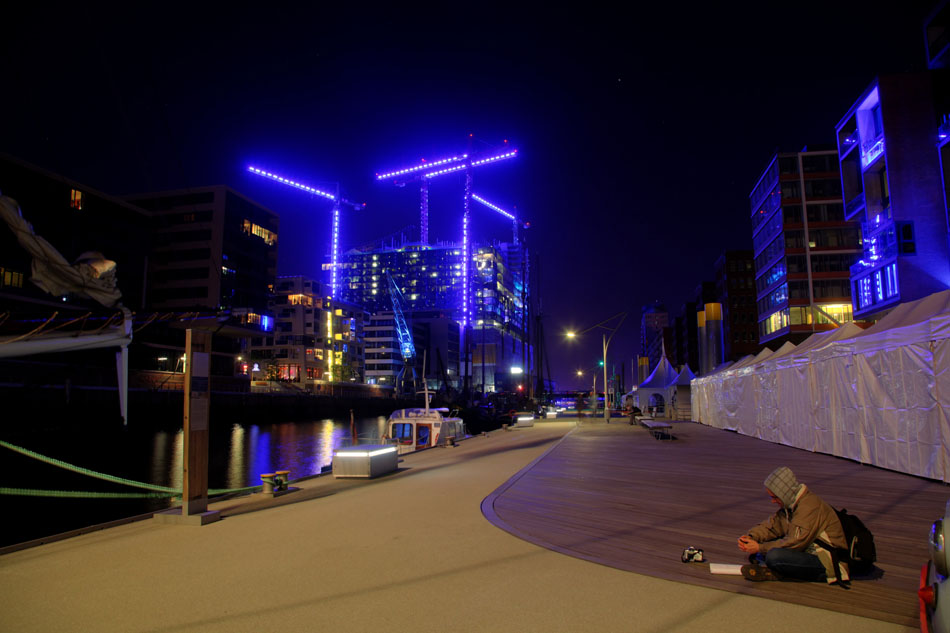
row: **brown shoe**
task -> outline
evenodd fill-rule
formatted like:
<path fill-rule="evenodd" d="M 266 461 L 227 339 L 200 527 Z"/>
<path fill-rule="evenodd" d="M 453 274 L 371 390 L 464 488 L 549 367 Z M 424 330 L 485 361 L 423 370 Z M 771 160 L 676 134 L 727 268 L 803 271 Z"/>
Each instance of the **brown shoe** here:
<path fill-rule="evenodd" d="M 741 572 L 744 578 L 748 580 L 757 582 L 762 581 L 766 581 L 779 580 L 779 576 L 770 569 L 768 567 L 755 564 L 741 566 Z"/>

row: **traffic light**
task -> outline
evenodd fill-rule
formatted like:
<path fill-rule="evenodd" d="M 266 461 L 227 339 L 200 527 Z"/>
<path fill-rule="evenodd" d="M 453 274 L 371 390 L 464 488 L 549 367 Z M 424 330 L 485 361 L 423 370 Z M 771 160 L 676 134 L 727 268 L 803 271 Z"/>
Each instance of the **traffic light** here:
<path fill-rule="evenodd" d="M 598 366 L 601 367 L 605 366 L 604 365 L 604 361 L 603 360 L 599 360 L 598 362 Z"/>

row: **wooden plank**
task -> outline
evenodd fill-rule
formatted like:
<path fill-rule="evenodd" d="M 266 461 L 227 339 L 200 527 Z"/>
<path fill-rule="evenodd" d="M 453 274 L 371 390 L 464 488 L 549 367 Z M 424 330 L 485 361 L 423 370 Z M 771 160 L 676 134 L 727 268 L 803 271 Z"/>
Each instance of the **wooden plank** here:
<path fill-rule="evenodd" d="M 627 424 L 590 424 L 581 427 L 494 497 L 488 517 L 502 528 L 544 547 L 617 568 L 652 576 L 874 618 L 911 627 L 918 626 L 917 587 L 920 567 L 927 561 L 927 534 L 932 521 L 943 516 L 950 490 L 945 484 L 768 442 L 689 422 L 674 422 L 677 442 L 658 442 Z M 745 563 L 745 556 L 735 545 L 738 536 L 773 512 L 762 482 L 774 467 L 788 465 L 802 482 L 836 508 L 843 507 L 862 518 L 875 535 L 879 561 L 875 578 L 854 581 L 851 592 L 821 583 L 751 583 L 739 577 L 709 574 L 708 562 Z M 707 564 L 683 564 L 679 557 L 686 546 L 703 547 Z"/>

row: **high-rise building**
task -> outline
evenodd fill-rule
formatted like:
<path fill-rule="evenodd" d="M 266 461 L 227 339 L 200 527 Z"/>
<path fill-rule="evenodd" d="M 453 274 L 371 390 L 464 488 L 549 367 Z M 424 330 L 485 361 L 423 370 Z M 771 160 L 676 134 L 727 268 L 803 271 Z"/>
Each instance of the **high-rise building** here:
<path fill-rule="evenodd" d="M 846 220 L 841 198 L 841 184 L 835 150 L 805 150 L 799 152 L 777 153 L 772 157 L 750 195 L 757 306 L 759 342 L 774 347 L 787 340 L 797 343 L 815 332 L 834 328 L 852 319 L 849 272 L 860 251 L 861 237 L 858 223 Z"/>
<path fill-rule="evenodd" d="M 717 301 L 722 307 L 723 331 L 723 356 L 718 362 L 736 361 L 747 355 L 757 353 L 760 348 L 758 341 L 754 260 L 752 250 L 725 251 L 714 265 Z"/>
<path fill-rule="evenodd" d="M 950 257 L 945 184 L 942 176 L 939 131 L 941 119 L 950 109 L 950 71 L 940 70 L 900 75 L 883 75 L 873 81 L 836 126 L 843 198 L 847 218 L 860 223 L 864 249 L 850 271 L 855 318 L 876 318 L 899 303 L 914 300 L 950 287 Z"/>
<path fill-rule="evenodd" d="M 127 196 L 129 202 L 150 212 L 154 218 L 153 247 L 150 256 L 150 285 L 147 295 L 149 308 L 157 310 L 230 310 L 234 313 L 243 312 L 248 323 L 254 325 L 267 322 L 266 313 L 269 293 L 276 277 L 277 243 L 279 220 L 276 214 L 225 186 L 212 186 Z"/>
<path fill-rule="evenodd" d="M 431 391 L 460 388 L 459 353 L 459 323 L 447 313 L 436 311 L 419 311 L 404 314 L 410 328 L 415 351 L 411 366 L 406 371 L 415 373 L 418 389 L 422 388 L 421 380 L 425 377 Z M 365 328 L 366 360 L 366 382 L 370 384 L 395 385 L 405 366 L 405 361 L 401 353 L 394 312 L 390 310 L 372 314 Z"/>
<path fill-rule="evenodd" d="M 924 22 L 924 29 L 928 67 L 932 70 L 944 68 L 950 68 L 950 2 L 943 0 L 938 2 L 931 13 Z"/>
<path fill-rule="evenodd" d="M 255 337 L 249 350 L 253 358 L 268 358 L 274 366 L 270 377 L 291 382 L 301 382 L 314 379 L 322 379 L 327 371 L 324 331 L 325 320 L 320 286 L 319 282 L 301 276 L 277 277 L 272 296 L 269 301 L 268 310 L 274 317 L 273 336 Z"/>
<path fill-rule="evenodd" d="M 368 375 L 378 378 L 398 374 L 401 358 L 391 358 L 384 339 L 391 340 L 394 330 L 386 334 L 383 314 L 393 310 L 393 297 L 390 291 L 390 278 L 398 288 L 405 303 L 401 309 L 412 320 L 424 319 L 424 314 L 438 312 L 441 318 L 462 322 L 462 248 L 452 244 L 428 245 L 411 243 L 384 248 L 353 249 L 340 257 L 340 296 L 351 303 L 360 304 L 378 316 L 372 326 L 381 347 L 369 352 L 380 357 L 371 359 L 371 364 L 380 368 Z M 469 384 L 479 391 L 491 392 L 507 389 L 511 369 L 526 371 L 532 362 L 527 305 L 529 294 L 527 254 L 523 245 L 503 243 L 489 246 L 473 246 L 470 273 L 472 307 L 468 341 L 463 342 L 465 348 L 455 352 L 461 354 L 461 372 L 470 378 Z M 450 358 L 444 358 L 445 376 L 452 373 Z M 447 347 L 442 349 L 442 355 L 449 354 Z"/>
<path fill-rule="evenodd" d="M 307 383 L 311 381 L 340 382 L 363 382 L 365 358 L 364 327 L 370 316 L 359 308 L 321 295 L 321 287 L 318 281 L 302 276 L 282 276 L 277 278 L 268 306 L 268 311 L 274 315 L 273 334 L 252 337 L 248 351 L 252 360 L 263 361 L 266 367 L 261 366 L 260 371 L 272 379 L 296 383 Z"/>

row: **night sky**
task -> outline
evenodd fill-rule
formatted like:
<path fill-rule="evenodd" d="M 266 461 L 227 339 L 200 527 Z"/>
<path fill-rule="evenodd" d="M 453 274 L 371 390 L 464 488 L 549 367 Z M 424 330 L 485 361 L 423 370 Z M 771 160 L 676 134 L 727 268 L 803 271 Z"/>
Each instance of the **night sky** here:
<path fill-rule="evenodd" d="M 506 141 L 520 150 L 518 159 L 475 171 L 474 191 L 532 222 L 526 238 L 539 257 L 547 352 L 560 389 L 590 385 L 573 377 L 576 369 L 589 369 L 600 355 L 599 335 L 568 344 L 562 332 L 592 325 L 620 311 L 631 313 L 611 345 L 611 360 L 625 363 L 630 386 L 630 361 L 638 352 L 640 306 L 661 299 L 675 316 L 725 249 L 752 248 L 747 195 L 773 152 L 834 143 L 834 126 L 877 74 L 921 69 L 926 64 L 921 24 L 934 2 L 832 2 L 756 3 L 746 8 L 719 3 L 612 4 L 572 3 L 571 8 L 444 5 L 427 11 L 395 4 L 300 9 L 292 3 L 227 4 L 213 10 L 184 3 L 83 7 L 78 3 L 3 11 L 1 150 L 106 193 L 121 194 L 224 183 L 280 214 L 279 273 L 317 275 L 329 234 L 329 205 L 245 172 L 252 163 L 315 185 L 339 182 L 348 198 L 367 203 L 365 210 L 342 215 L 342 249 L 374 241 L 411 224 L 418 225 L 418 187 L 398 188 L 374 182 L 376 172 L 466 151 L 490 150 Z M 462 177 L 444 176 L 430 187 L 430 239 L 459 240 L 462 205 Z M 473 208 L 475 239 L 510 240 L 510 222 L 485 208 Z"/>

